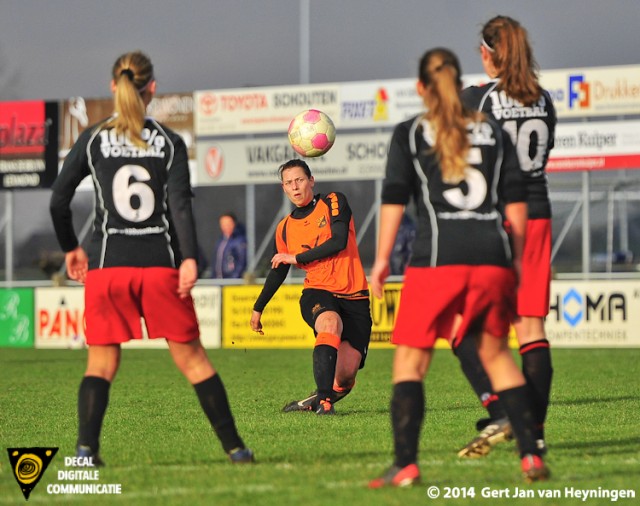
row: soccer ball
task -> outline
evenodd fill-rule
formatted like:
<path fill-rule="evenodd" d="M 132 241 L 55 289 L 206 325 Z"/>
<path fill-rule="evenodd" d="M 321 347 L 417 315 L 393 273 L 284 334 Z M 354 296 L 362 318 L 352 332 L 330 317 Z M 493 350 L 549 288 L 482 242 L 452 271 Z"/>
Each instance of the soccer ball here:
<path fill-rule="evenodd" d="M 291 122 L 288 129 L 288 136 L 290 144 L 297 153 L 305 157 L 317 157 L 325 154 L 332 146 L 335 140 L 335 127 L 331 119 L 324 113 L 315 109 L 309 109 L 302 112 L 295 116 Z"/>

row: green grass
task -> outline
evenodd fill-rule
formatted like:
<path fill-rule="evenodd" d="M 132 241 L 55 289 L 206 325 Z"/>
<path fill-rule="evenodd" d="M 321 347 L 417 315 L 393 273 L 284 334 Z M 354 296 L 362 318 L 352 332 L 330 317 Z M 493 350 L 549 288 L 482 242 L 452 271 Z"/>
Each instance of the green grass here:
<path fill-rule="evenodd" d="M 611 499 L 590 499 L 585 503 L 577 499 L 491 499 L 481 497 L 482 488 L 560 491 L 563 496 L 565 487 L 639 490 L 640 450 L 638 375 L 640 350 L 554 350 L 555 377 L 547 433 L 552 481 L 528 487 L 521 481 L 513 442 L 499 446 L 485 459 L 459 460 L 455 452 L 474 435 L 473 424 L 483 414 L 449 350 L 437 350 L 426 384 L 428 409 L 419 455 L 424 484 L 409 490 L 368 490 L 365 484 L 391 464 L 392 448 L 388 407 L 392 350 L 372 350 L 353 393 L 338 405 L 336 417 L 320 417 L 307 413 L 280 413 L 285 402 L 313 391 L 310 350 L 217 350 L 209 352 L 225 383 L 240 432 L 257 457 L 256 466 L 233 466 L 229 464 L 199 407 L 194 393 L 164 350 L 125 350 L 119 375 L 111 388 L 111 400 L 104 424 L 101 453 L 108 466 L 100 471 L 100 483 L 121 483 L 121 496 L 56 496 L 46 494 L 47 484 L 58 483 L 57 470 L 65 469 L 63 456 L 73 456 L 76 433 L 76 396 L 86 357 L 86 351 L 0 349 L 0 505 L 25 503 L 8 461 L 6 447 L 52 446 L 61 448 L 30 497 L 29 503 L 147 505 L 321 505 L 496 504 L 611 504 Z M 475 488 L 475 499 L 428 499 L 427 486 Z M 619 499 L 618 504 L 634 504 L 637 500 Z"/>

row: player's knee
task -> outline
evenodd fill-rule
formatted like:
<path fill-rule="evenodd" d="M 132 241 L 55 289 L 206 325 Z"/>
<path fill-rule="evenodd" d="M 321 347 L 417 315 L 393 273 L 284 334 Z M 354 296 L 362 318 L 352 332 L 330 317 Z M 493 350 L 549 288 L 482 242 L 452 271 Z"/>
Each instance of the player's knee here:
<path fill-rule="evenodd" d="M 329 333 L 341 336 L 343 327 L 341 319 L 337 312 L 331 311 L 326 311 L 317 317 L 315 324 L 315 328 L 316 332 L 321 333 Z"/>
<path fill-rule="evenodd" d="M 119 363 L 115 363 L 113 364 L 89 364 L 86 369 L 85 376 L 89 376 L 101 378 L 109 382 L 112 382 L 116 375 L 119 367 Z"/>

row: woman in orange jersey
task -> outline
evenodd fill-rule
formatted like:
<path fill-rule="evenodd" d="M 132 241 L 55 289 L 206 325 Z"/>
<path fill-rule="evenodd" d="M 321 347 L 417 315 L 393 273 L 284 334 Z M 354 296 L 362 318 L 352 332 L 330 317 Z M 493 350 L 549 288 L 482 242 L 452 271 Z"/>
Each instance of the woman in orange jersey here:
<path fill-rule="evenodd" d="M 357 371 L 364 366 L 370 338 L 371 322 L 368 286 L 358 251 L 353 217 L 347 199 L 342 193 L 314 194 L 313 190 L 315 182 L 308 165 L 302 160 L 294 159 L 283 164 L 278 170 L 283 190 L 296 208 L 278 224 L 275 235 L 275 253 L 271 260 L 271 268 L 262 291 L 255 303 L 250 322 L 252 330 L 262 333 L 261 315 L 266 306 L 285 279 L 292 264 L 306 271 L 300 305 L 303 318 L 314 331 L 316 339 L 313 355 L 313 369 L 317 390 L 305 399 L 287 404 L 283 411 L 314 411 L 317 415 L 335 414 L 333 404 L 348 394 L 354 386 Z"/>

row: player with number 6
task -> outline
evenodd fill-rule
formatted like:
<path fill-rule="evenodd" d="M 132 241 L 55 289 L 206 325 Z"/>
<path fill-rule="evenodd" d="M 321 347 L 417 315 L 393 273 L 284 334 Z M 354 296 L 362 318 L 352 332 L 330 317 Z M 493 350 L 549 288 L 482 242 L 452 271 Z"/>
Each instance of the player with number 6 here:
<path fill-rule="evenodd" d="M 141 51 L 121 55 L 113 65 L 111 87 L 114 97 L 114 115 L 84 131 L 70 151 L 53 186 L 50 208 L 56 235 L 65 255 L 68 277 L 85 285 L 86 341 L 89 347 L 86 371 L 78 392 L 78 412 L 79 432 L 76 451 L 78 457 L 90 457 L 97 466 L 103 464 L 99 451 L 101 429 L 109 398 L 110 386 L 119 368 L 122 342 L 142 338 L 141 316 L 150 339 L 165 338 L 176 365 L 193 387 L 203 409 L 231 462 L 236 463 L 253 463 L 253 453 L 245 446 L 236 429 L 223 384 L 202 346 L 191 291 L 197 280 L 197 247 L 186 146 L 181 136 L 144 114 L 156 91 L 156 82 L 151 61 Z M 92 234 L 85 249 L 80 245 L 74 230 L 70 205 L 77 187 L 86 176 L 92 177 L 95 191 L 95 212 Z M 147 378 L 144 383 L 153 386 L 153 378 Z"/>

